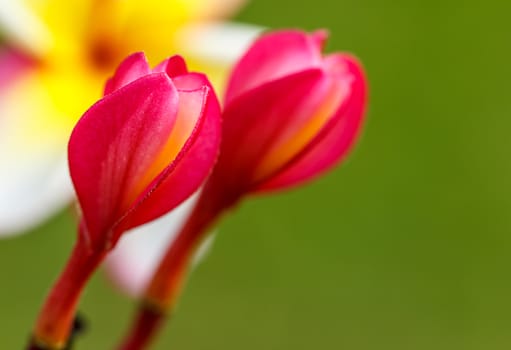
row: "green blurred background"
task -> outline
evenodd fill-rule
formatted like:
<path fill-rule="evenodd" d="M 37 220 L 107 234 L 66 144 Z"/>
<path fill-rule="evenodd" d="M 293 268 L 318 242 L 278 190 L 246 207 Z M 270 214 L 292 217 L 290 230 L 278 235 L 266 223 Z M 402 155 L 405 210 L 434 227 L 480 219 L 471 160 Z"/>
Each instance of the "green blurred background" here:
<path fill-rule="evenodd" d="M 304 2 L 277 0 L 254 0 L 240 14 L 236 20 L 271 27 L 328 28 L 332 34 L 327 49 L 353 51 L 365 64 L 370 84 L 370 108 L 363 136 L 348 161 L 334 172 L 310 185 L 288 193 L 246 201 L 238 211 L 223 221 L 213 251 L 193 275 L 175 317 L 153 349 L 248 349 L 345 349 L 350 350 L 511 349 L 511 280 L 510 271 L 511 181 L 511 104 L 509 83 L 511 79 L 510 15 L 511 3 L 500 0 L 474 1 L 433 1 L 319 0 Z M 21 349 L 43 298 L 66 258 L 74 239 L 74 220 L 69 214 L 63 213 L 31 234 L 0 241 L 0 349 Z M 86 291 L 81 308 L 91 324 L 90 332 L 80 339 L 75 349 L 110 349 L 125 329 L 134 307 L 131 301 L 113 289 L 102 274 L 97 274 Z"/>

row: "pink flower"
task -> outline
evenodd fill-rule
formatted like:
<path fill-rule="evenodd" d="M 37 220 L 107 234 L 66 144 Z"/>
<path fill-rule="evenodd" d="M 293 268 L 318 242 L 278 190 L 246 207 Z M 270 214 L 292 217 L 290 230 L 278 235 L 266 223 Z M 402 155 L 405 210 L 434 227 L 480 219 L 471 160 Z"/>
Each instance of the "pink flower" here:
<path fill-rule="evenodd" d="M 105 96 L 85 113 L 73 130 L 68 147 L 70 171 L 83 215 L 83 232 L 92 245 L 110 245 L 117 240 L 121 232 L 152 220 L 171 210 L 192 194 L 209 174 L 217 155 L 219 140 L 220 114 L 219 105 L 214 92 L 205 76 L 197 73 L 189 73 L 182 58 L 175 56 L 163 62 L 151 71 L 143 54 L 137 53 L 124 60 L 106 86 Z"/>
<path fill-rule="evenodd" d="M 323 56 L 321 51 L 327 36 L 326 32 L 320 31 L 309 34 L 295 30 L 272 32 L 258 39 L 236 65 L 230 78 L 226 93 L 223 129 L 223 137 L 219 162 L 214 170 L 216 185 L 229 190 L 234 197 L 242 193 L 274 190 L 297 185 L 321 174 L 343 159 L 350 149 L 360 129 L 366 105 L 366 82 L 362 68 L 356 59 L 349 54 L 335 53 Z"/>
<path fill-rule="evenodd" d="M 143 54 L 137 53 L 126 58 L 106 85 L 105 96 L 88 110 L 77 123 L 70 138 L 68 150 L 70 172 L 82 213 L 78 239 L 66 266 L 47 298 L 34 328 L 34 344 L 46 344 L 52 348 L 63 348 L 66 343 L 80 294 L 89 278 L 108 252 L 116 243 L 124 231 L 150 221 L 166 213 L 177 206 L 197 190 L 209 174 L 217 156 L 220 136 L 220 107 L 214 92 L 205 76 L 197 73 L 189 73 L 182 58 L 178 56 L 168 58 L 151 71 Z"/>

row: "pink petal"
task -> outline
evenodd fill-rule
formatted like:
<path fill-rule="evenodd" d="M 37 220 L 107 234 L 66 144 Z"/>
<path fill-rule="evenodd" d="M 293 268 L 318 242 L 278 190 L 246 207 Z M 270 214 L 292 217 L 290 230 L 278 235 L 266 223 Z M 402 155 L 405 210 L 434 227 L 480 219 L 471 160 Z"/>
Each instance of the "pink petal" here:
<path fill-rule="evenodd" d="M 131 55 L 126 58 L 118 67 L 116 71 L 112 77 L 106 82 L 104 93 L 105 95 L 109 94 L 123 86 L 135 80 L 144 76 L 148 75 L 151 71 L 144 53 L 139 52 Z"/>
<path fill-rule="evenodd" d="M 168 74 L 172 78 L 182 75 L 188 74 L 188 71 L 186 63 L 182 57 L 178 55 L 175 55 L 165 60 L 156 66 L 153 70 L 153 72 L 164 72 Z"/>
<path fill-rule="evenodd" d="M 227 89 L 225 101 L 228 105 L 234 98 L 255 87 L 263 84 L 303 70 L 319 66 L 321 62 L 321 57 L 316 34 L 310 35 L 304 32 L 295 30 L 290 30 L 286 31 L 279 31 L 264 35 L 255 42 L 237 64 L 232 73 Z"/>
<path fill-rule="evenodd" d="M 296 185 L 317 176 L 326 171 L 342 160 L 347 154 L 358 135 L 363 119 L 367 97 L 367 83 L 360 63 L 353 57 L 342 54 L 328 56 L 325 63 L 342 67 L 346 70 L 345 79 L 351 80 L 350 94 L 346 98 L 333 117 L 303 151 L 292 160 L 278 175 L 274 176 L 268 181 L 261 184 L 257 190 L 262 191 L 279 189 Z"/>
<path fill-rule="evenodd" d="M 317 83 L 311 88 L 307 96 L 304 97 L 301 110 L 294 112 L 290 122 L 282 126 L 279 134 L 274 137 L 271 147 L 266 150 L 265 155 L 261 157 L 253 177 L 254 182 L 263 182 L 269 177 L 273 176 L 279 171 L 292 159 L 309 143 L 332 117 L 349 90 L 344 81 L 336 77 L 332 77 L 330 73 L 324 71 Z M 288 93 L 283 90 L 283 94 Z"/>
<path fill-rule="evenodd" d="M 224 113 L 222 143 L 219 161 L 215 169 L 215 181 L 223 182 L 221 186 L 225 186 L 235 192 L 246 191 L 258 180 L 254 178 L 261 160 L 280 138 L 287 128 L 293 129 L 316 110 L 320 100 L 311 97 L 311 92 L 322 85 L 324 76 L 323 72 L 319 69 L 310 69 L 261 86 L 241 96 L 226 106 Z"/>
<path fill-rule="evenodd" d="M 208 79 L 204 74 L 200 73 L 188 73 L 188 74 L 176 76 L 173 80 L 176 87 L 179 91 L 191 91 L 199 89 L 205 86 L 209 87 L 212 91 L 213 94 L 214 92 L 213 88 Z"/>
<path fill-rule="evenodd" d="M 9 88 L 9 84 L 22 76 L 28 69 L 33 68 L 34 64 L 29 58 L 15 51 L 3 49 L 0 49 L 0 91 L 6 88 Z"/>
<path fill-rule="evenodd" d="M 324 47 L 329 35 L 328 31 L 324 29 L 320 29 L 310 34 L 310 39 L 315 46 L 318 51 L 321 52 L 324 48 Z"/>
<path fill-rule="evenodd" d="M 138 189 L 144 189 L 147 185 L 141 182 L 156 157 L 166 143 L 174 125 L 178 104 L 178 94 L 170 79 L 164 74 L 154 74 L 142 78 L 108 95 L 90 108 L 76 125 L 71 136 L 68 149 L 70 171 L 91 240 L 100 240 L 125 213 L 139 195 Z"/>
<path fill-rule="evenodd" d="M 145 197 L 140 197 L 139 202 L 122 227 L 128 229 L 157 218 L 175 207 L 197 190 L 211 171 L 217 157 L 220 139 L 220 106 L 215 94 L 204 81 L 202 89 L 190 91 L 179 90 L 180 108 L 176 128 L 180 128 L 181 120 L 195 121 L 192 131 L 173 163 L 169 165 L 151 185 L 149 191 L 152 195 Z M 183 128 L 189 128 L 189 124 Z"/>

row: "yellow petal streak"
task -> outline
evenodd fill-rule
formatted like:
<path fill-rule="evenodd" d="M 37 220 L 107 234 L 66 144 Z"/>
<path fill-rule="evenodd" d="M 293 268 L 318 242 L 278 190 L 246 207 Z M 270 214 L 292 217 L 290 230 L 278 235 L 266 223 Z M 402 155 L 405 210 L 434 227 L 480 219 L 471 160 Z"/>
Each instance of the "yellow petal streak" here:
<path fill-rule="evenodd" d="M 340 88 L 339 81 L 332 81 L 330 88 L 323 102 L 303 127 L 299 129 L 296 133 L 276 143 L 259 164 L 254 175 L 254 181 L 259 181 L 272 174 L 298 154 L 314 137 L 322 128 L 333 115 L 340 104 L 347 90 Z"/>
<path fill-rule="evenodd" d="M 142 194 L 147 187 L 176 157 L 192 133 L 200 115 L 204 102 L 204 95 L 199 93 L 180 92 L 179 108 L 175 124 L 168 139 L 157 156 L 155 158 L 153 163 L 131 189 L 125 199 L 125 206 L 126 208 L 132 205 L 138 196 Z"/>

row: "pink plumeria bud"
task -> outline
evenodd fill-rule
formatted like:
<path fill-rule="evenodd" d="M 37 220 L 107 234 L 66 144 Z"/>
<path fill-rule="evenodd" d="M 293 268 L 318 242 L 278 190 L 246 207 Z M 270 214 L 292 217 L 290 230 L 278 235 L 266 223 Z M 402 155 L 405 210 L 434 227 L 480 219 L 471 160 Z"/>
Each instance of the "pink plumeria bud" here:
<path fill-rule="evenodd" d="M 261 36 L 249 49 L 234 68 L 226 92 L 221 151 L 219 160 L 214 172 L 214 182 L 221 187 L 230 191 L 232 196 L 236 197 L 243 193 L 273 190 L 297 185 L 326 171 L 345 157 L 357 137 L 366 107 L 366 81 L 361 65 L 353 56 L 344 53 L 322 54 L 322 48 L 327 36 L 326 31 L 318 31 L 311 34 L 296 30 L 274 32 Z"/>
<path fill-rule="evenodd" d="M 81 230 L 92 247 L 106 249 L 114 245 L 123 231 L 148 222 L 170 211 L 195 192 L 209 174 L 217 156 L 220 134 L 220 110 L 218 100 L 207 78 L 201 74 L 188 72 L 184 60 L 178 56 L 171 57 L 151 70 L 144 55 L 137 53 L 126 58 L 106 85 L 105 96 L 85 113 L 74 128 L 68 146 L 69 168 L 83 217 Z"/>

